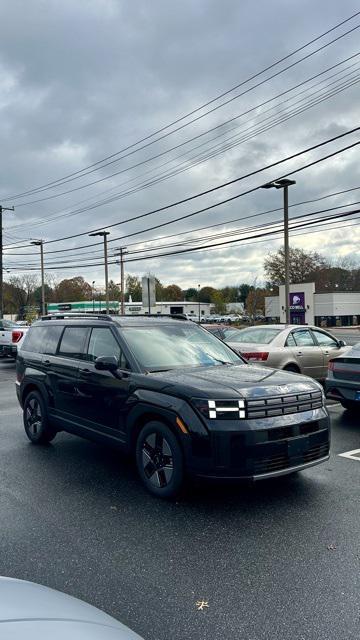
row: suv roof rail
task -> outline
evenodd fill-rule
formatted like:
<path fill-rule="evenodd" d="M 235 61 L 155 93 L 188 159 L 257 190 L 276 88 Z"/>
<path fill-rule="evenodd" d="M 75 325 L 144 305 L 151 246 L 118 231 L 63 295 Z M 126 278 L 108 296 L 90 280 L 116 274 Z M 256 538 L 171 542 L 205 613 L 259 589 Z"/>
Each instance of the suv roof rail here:
<path fill-rule="evenodd" d="M 54 312 L 56 313 L 51 313 L 41 317 L 41 321 L 46 321 L 54 319 L 62 319 L 71 318 L 69 319 L 77 318 L 81 319 L 82 318 L 93 318 L 99 320 L 109 321 L 113 321 L 109 315 L 102 314 L 104 315 L 99 315 L 88 313 L 64 312 L 58 312 L 60 313 Z"/>
<path fill-rule="evenodd" d="M 129 314 L 122 316 L 117 316 L 115 317 L 120 319 L 127 318 L 155 318 L 159 319 L 164 318 L 168 318 L 180 320 L 189 320 L 189 318 L 184 314 L 159 314 L 161 313 L 153 314 L 144 313 L 140 314 Z"/>

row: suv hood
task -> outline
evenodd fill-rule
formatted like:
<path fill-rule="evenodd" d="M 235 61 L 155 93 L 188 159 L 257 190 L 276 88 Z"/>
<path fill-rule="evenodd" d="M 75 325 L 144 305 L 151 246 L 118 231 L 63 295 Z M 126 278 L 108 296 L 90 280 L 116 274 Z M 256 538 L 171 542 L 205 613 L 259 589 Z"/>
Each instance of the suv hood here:
<path fill-rule="evenodd" d="M 179 386 L 183 388 L 183 392 L 188 396 L 198 395 L 207 397 L 216 394 L 220 397 L 233 397 L 238 395 L 242 397 L 263 397 L 267 395 L 280 395 L 318 390 L 321 386 L 309 377 L 294 373 L 273 369 L 266 367 L 243 364 L 239 365 L 217 365 L 219 366 L 174 369 L 169 371 L 152 373 L 151 376 L 164 382 L 162 390 L 170 392 L 172 386 L 176 386 L 176 395 L 178 394 Z"/>

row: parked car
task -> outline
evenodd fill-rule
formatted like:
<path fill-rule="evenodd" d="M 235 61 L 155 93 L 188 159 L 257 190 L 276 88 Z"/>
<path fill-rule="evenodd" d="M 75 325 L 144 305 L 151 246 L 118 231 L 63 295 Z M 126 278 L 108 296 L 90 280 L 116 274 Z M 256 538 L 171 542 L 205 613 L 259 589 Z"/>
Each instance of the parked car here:
<path fill-rule="evenodd" d="M 0 319 L 0 358 L 16 358 L 18 348 L 19 348 L 28 329 L 28 327 L 20 326 L 15 322 Z"/>
<path fill-rule="evenodd" d="M 360 407 L 360 343 L 358 343 L 341 356 L 334 358 L 329 361 L 327 378 L 325 382 L 325 388 L 327 397 L 334 399 L 340 402 L 343 407 L 347 409 L 359 411 Z"/>
<path fill-rule="evenodd" d="M 140 478 L 149 491 L 162 498 L 178 494 L 186 475 L 200 477 L 262 479 L 291 473 L 327 460 L 329 453 L 329 419 L 321 386 L 317 382 L 299 375 L 249 365 L 235 352 L 200 326 L 179 316 L 121 316 L 68 316 L 47 316 L 32 325 L 17 358 L 17 395 L 22 408 L 26 434 L 33 444 L 49 443 L 62 430 L 121 448 L 134 456 Z"/>
<path fill-rule="evenodd" d="M 328 332 L 317 327 L 305 325 L 257 325 L 257 326 L 240 329 L 225 327 L 221 327 L 217 337 L 219 337 L 240 354 L 249 362 L 254 362 L 266 366 L 304 374 L 319 380 L 325 380 L 327 373 L 327 368 L 329 360 L 348 351 L 345 341 L 338 340 Z"/>
<path fill-rule="evenodd" d="M 100 610 L 80 600 L 60 592 L 38 584 L 17 579 L 0 577 L 0 617 L 1 639 L 6 640 L 57 640 L 82 640 L 86 638 L 90 640 L 142 640 L 139 636 L 124 625 Z"/>

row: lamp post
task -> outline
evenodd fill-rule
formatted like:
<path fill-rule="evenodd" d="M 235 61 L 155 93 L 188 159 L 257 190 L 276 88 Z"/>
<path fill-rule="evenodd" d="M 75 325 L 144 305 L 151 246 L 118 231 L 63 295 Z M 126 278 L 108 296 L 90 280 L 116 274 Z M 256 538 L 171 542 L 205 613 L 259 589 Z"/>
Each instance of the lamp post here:
<path fill-rule="evenodd" d="M 108 276 L 108 261 L 107 240 L 107 236 L 111 233 L 107 231 L 102 231 L 98 232 L 89 234 L 90 237 L 94 237 L 98 236 L 103 237 L 104 247 L 104 255 L 105 277 L 105 287 L 106 307 L 106 314 L 109 314 L 109 299 Z"/>
<path fill-rule="evenodd" d="M 290 312 L 289 305 L 290 307 L 289 292 L 290 273 L 289 254 L 289 236 L 288 213 L 288 187 L 297 183 L 296 181 L 285 178 L 265 184 L 261 188 L 267 189 L 274 188 L 279 189 L 283 189 L 284 224 L 284 251 L 285 273 L 285 305 L 286 323 L 290 324 Z"/>
<path fill-rule="evenodd" d="M 44 256 L 43 247 L 44 241 L 42 240 L 33 240 L 30 244 L 35 246 L 39 246 L 40 248 L 41 270 L 41 313 L 43 316 L 46 314 L 45 291 L 45 285 L 44 262 Z"/>
<path fill-rule="evenodd" d="M 200 325 L 200 304 L 201 306 L 200 299 L 200 292 L 201 286 L 202 285 L 198 284 L 198 321 Z"/>
<path fill-rule="evenodd" d="M 93 314 L 95 313 L 95 281 L 96 280 L 92 281 L 92 298 Z"/>

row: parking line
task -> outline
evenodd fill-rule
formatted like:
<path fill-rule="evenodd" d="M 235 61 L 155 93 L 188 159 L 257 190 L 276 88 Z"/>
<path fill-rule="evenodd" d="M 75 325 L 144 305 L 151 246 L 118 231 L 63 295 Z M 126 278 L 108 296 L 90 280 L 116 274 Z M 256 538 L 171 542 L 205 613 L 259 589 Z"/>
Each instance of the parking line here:
<path fill-rule="evenodd" d="M 358 450 L 354 450 L 342 453 L 343 454 L 339 454 L 338 453 L 339 457 L 349 458 L 347 459 L 355 460 L 360 462 L 360 449 L 356 449 Z"/>

